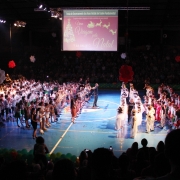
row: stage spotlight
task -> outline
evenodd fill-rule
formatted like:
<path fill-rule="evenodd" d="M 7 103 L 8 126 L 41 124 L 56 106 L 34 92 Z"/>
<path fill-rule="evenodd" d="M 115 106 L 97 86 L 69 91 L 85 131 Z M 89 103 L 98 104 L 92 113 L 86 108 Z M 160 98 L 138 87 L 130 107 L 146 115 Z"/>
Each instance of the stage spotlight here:
<path fill-rule="evenodd" d="M 14 26 L 19 27 L 25 27 L 26 26 L 26 22 L 20 21 L 16 21 L 15 23 L 14 21 Z"/>
<path fill-rule="evenodd" d="M 39 6 L 39 8 L 40 10 L 43 6 L 41 3 Z"/>
<path fill-rule="evenodd" d="M 58 18 L 60 20 L 62 20 L 62 12 L 54 9 L 52 10 L 51 8 L 51 17 L 53 17 L 57 19 Z"/>
<path fill-rule="evenodd" d="M 6 23 L 6 21 L 1 19 L 0 18 L 0 23 Z"/>

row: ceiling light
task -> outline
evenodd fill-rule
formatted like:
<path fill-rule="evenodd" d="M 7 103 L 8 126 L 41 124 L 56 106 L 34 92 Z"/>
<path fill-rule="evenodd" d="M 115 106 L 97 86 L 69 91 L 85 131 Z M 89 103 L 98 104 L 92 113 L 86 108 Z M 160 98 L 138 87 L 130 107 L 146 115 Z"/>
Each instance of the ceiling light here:
<path fill-rule="evenodd" d="M 1 19 L 0 18 L 0 23 L 6 23 L 6 21 Z"/>
<path fill-rule="evenodd" d="M 58 18 L 60 20 L 62 20 L 62 12 L 57 10 L 51 10 L 51 17 Z"/>
<path fill-rule="evenodd" d="M 16 21 L 15 23 L 14 21 L 14 26 L 19 27 L 25 27 L 26 26 L 26 22 L 22 21 Z"/>
<path fill-rule="evenodd" d="M 39 6 L 39 8 L 40 10 L 43 6 L 41 3 Z"/>

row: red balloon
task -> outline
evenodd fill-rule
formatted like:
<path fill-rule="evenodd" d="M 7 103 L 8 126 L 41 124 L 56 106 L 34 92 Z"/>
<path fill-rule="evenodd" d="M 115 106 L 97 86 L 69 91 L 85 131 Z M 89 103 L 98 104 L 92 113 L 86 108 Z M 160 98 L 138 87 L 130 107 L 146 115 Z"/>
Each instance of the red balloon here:
<path fill-rule="evenodd" d="M 119 80 L 125 82 L 126 83 L 133 80 L 133 77 L 134 73 L 131 66 L 126 65 L 122 65 L 119 70 Z"/>
<path fill-rule="evenodd" d="M 176 56 L 175 59 L 177 62 L 180 62 L 180 56 Z"/>
<path fill-rule="evenodd" d="M 80 53 L 82 52 L 77 51 L 76 54 L 77 57 L 80 58 L 82 54 Z"/>
<path fill-rule="evenodd" d="M 12 59 L 10 62 L 9 60 L 8 67 L 10 68 L 14 68 L 16 65 L 14 61 Z"/>

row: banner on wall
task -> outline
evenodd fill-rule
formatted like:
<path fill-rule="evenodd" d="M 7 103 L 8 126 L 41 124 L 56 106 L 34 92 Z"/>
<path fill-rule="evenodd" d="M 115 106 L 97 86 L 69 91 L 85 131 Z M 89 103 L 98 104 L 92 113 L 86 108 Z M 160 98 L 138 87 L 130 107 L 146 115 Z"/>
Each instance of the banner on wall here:
<path fill-rule="evenodd" d="M 118 10 L 115 10 L 101 9 L 99 10 L 63 10 L 63 46 L 62 50 L 67 51 L 117 51 L 118 41 Z"/>

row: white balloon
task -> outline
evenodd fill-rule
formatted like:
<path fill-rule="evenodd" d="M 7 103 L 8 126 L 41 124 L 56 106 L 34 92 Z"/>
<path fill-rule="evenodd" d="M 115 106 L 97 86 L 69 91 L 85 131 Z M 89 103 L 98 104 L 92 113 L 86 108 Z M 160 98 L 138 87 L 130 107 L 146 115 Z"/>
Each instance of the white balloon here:
<path fill-rule="evenodd" d="M 125 59 L 126 57 L 126 53 L 122 53 L 121 56 L 122 59 Z"/>
<path fill-rule="evenodd" d="M 31 55 L 30 57 L 30 61 L 34 63 L 36 59 L 35 58 L 35 57 Z"/>
<path fill-rule="evenodd" d="M 56 37 L 56 33 L 52 33 L 52 37 Z"/>

